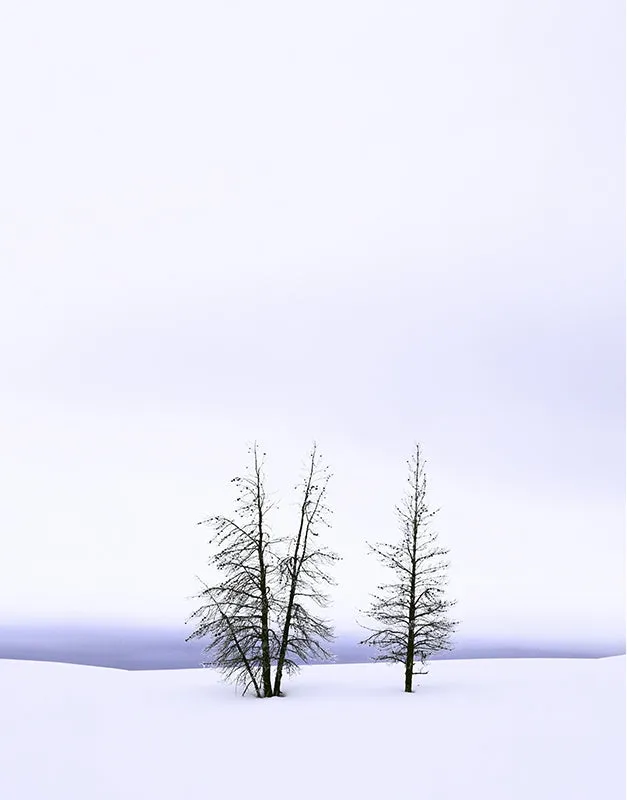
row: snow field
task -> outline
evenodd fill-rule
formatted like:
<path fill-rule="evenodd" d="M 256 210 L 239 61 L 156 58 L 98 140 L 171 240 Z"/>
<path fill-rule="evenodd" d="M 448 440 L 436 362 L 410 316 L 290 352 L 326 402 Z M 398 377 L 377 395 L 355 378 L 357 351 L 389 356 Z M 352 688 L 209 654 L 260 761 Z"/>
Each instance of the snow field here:
<path fill-rule="evenodd" d="M 593 800 L 623 800 L 625 793 L 625 656 L 594 660 L 543 659 L 440 661 L 431 664 L 428 676 L 417 676 L 417 689 L 411 696 L 402 692 L 402 669 L 380 664 L 305 666 L 297 676 L 285 680 L 285 698 L 259 699 L 242 695 L 209 669 L 136 672 L 42 662 L 0 661 L 0 696 L 5 719 L 0 741 L 0 796 L 9 800 L 141 800 L 175 800 L 197 796 L 210 798 L 281 797 L 350 799 L 381 798 L 401 792 L 429 800 L 463 800 L 480 796 L 483 800 Z"/>

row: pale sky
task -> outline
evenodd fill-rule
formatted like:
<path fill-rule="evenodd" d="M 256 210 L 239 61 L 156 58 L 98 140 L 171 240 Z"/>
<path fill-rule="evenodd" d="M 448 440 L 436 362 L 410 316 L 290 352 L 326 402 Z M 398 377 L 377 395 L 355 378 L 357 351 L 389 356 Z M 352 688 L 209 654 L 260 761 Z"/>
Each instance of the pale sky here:
<path fill-rule="evenodd" d="M 332 465 L 334 525 L 326 541 L 343 556 L 332 618 L 348 628 L 380 577 L 364 542 L 397 537 L 394 506 L 401 498 L 413 442 L 423 444 L 441 543 L 451 549 L 451 587 L 464 633 L 622 637 L 624 633 L 625 520 L 624 7 L 616 0 L 573 1 L 334 2 L 40 3 L 23 1 L 6 10 L 0 37 L 0 79 L 4 123 L 0 135 L 0 358 L 5 389 L 0 399 L 2 557 L 0 561 L 0 619 L 183 620 L 194 607 L 195 574 L 205 574 L 208 532 L 194 524 L 210 514 L 231 512 L 230 479 L 246 465 L 246 444 L 256 437 L 268 453 L 268 484 L 286 499 L 276 527 L 286 533 L 294 517 L 292 487 L 314 438 Z"/>

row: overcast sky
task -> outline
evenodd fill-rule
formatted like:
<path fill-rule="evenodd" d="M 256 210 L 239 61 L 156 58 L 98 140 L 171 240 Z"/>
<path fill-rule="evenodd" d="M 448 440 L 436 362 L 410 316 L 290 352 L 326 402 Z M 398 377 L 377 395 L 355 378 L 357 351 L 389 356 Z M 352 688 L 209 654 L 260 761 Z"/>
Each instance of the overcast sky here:
<path fill-rule="evenodd" d="M 232 511 L 230 479 L 246 466 L 246 445 L 256 437 L 266 450 L 269 487 L 286 498 L 275 524 L 286 533 L 294 519 L 292 487 L 314 438 L 332 466 L 334 526 L 327 540 L 343 557 L 332 617 L 348 628 L 379 577 L 363 543 L 397 537 L 394 506 L 401 498 L 413 442 L 422 442 L 441 542 L 452 549 L 451 589 L 465 633 L 623 637 L 625 550 L 624 8 L 618 0 L 397 2 L 171 2 L 45 3 L 22 0 L 6 10 L 0 36 L 2 99 L 0 218 L 1 500 L 0 619 L 182 620 L 195 606 L 187 601 L 205 567 L 208 531 L 194 524 L 207 515 Z"/>

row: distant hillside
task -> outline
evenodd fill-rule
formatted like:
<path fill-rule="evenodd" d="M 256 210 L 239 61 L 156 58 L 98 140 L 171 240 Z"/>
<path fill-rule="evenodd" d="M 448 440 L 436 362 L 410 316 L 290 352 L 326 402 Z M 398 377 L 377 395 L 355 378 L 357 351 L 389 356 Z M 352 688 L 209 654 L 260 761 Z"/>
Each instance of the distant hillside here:
<path fill-rule="evenodd" d="M 191 632 L 190 628 L 124 627 L 100 624 L 8 625 L 0 625 L 0 658 L 11 659 L 61 662 L 136 670 L 147 669 L 185 669 L 197 667 L 202 659 L 203 642 L 196 641 L 187 643 L 183 640 Z M 442 659 L 509 658 L 595 658 L 624 654 L 625 642 L 593 643 L 558 643 L 554 644 L 497 640 L 465 639 L 458 637 L 455 651 L 435 656 Z M 375 652 L 371 648 L 359 645 L 360 633 L 356 631 L 340 632 L 332 648 L 337 657 L 336 663 L 366 663 Z"/>

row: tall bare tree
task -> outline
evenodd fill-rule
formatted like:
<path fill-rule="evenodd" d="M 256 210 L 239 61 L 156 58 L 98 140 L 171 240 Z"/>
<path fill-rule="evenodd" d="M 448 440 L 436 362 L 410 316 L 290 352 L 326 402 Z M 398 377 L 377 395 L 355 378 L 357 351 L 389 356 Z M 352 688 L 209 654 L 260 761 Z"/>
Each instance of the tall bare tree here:
<path fill-rule="evenodd" d="M 299 521 L 292 537 L 271 538 L 267 517 L 275 505 L 268 502 L 262 460 L 256 444 L 252 447 L 253 469 L 246 477 L 233 479 L 239 489 L 235 518 L 214 516 L 198 524 L 208 524 L 216 531 L 210 542 L 215 550 L 210 562 L 222 578 L 212 586 L 203 583 L 204 588 L 197 597 L 204 601 L 188 620 L 197 619 L 200 623 L 187 640 L 209 636 L 211 641 L 204 651 L 213 655 L 205 665 L 219 669 L 226 679 L 244 687 L 244 693 L 252 686 L 258 697 L 281 696 L 282 674 L 295 672 L 299 667 L 296 659 L 306 662 L 314 656 L 332 658 L 321 642 L 333 640 L 333 631 L 328 622 L 313 613 L 309 605 L 327 606 L 330 601 L 322 586 L 334 583 L 324 567 L 339 558 L 335 553 L 316 543 L 320 527 L 329 525 L 325 500 L 330 473 L 323 465 L 315 444 L 312 449 L 308 469 L 300 487 Z M 277 665 L 273 681 L 272 665 Z"/>
<path fill-rule="evenodd" d="M 401 531 L 401 540 L 396 544 L 379 543 L 367 545 L 385 567 L 393 572 L 394 579 L 379 586 L 366 615 L 376 623 L 375 627 L 361 626 L 373 633 L 360 643 L 376 647 L 380 652 L 372 660 L 403 664 L 405 674 L 404 691 L 413 692 L 413 675 L 425 673 L 413 671 L 417 660 L 424 667 L 433 653 L 451 649 L 450 637 L 457 623 L 448 619 L 448 612 L 455 602 L 444 598 L 448 562 L 443 558 L 449 551 L 437 545 L 437 535 L 431 528 L 431 522 L 438 510 L 429 511 L 426 500 L 427 481 L 420 446 L 416 445 L 415 452 L 409 462 L 408 490 L 402 502 L 396 509 Z"/>
<path fill-rule="evenodd" d="M 334 638 L 333 629 L 328 622 L 314 614 L 307 604 L 312 602 L 319 607 L 329 606 L 329 597 L 321 587 L 336 584 L 325 568 L 339 559 L 338 555 L 316 542 L 320 526 L 331 527 L 328 519 L 330 512 L 325 502 L 328 484 L 331 477 L 328 467 L 324 465 L 314 442 L 304 477 L 300 485 L 294 488 L 301 491 L 298 524 L 295 534 L 289 542 L 287 554 L 280 563 L 286 599 L 283 615 L 282 633 L 274 681 L 274 696 L 281 696 L 281 683 L 284 670 L 289 673 L 299 669 L 293 655 L 306 662 L 313 656 L 329 659 L 333 657 L 323 646 L 322 641 L 331 642 Z"/>
<path fill-rule="evenodd" d="M 270 536 L 267 519 L 274 505 L 267 500 L 262 459 L 256 443 L 249 450 L 253 458 L 253 466 L 244 477 L 237 477 L 232 480 L 239 488 L 235 518 L 213 516 L 199 523 L 211 526 L 216 533 L 209 541 L 216 551 L 210 562 L 225 577 L 218 583 L 204 588 L 197 597 L 206 601 L 187 620 L 198 619 L 200 624 L 187 640 L 209 636 L 213 639 L 204 652 L 213 653 L 213 658 L 204 666 L 213 666 L 222 671 L 227 679 L 244 686 L 244 693 L 252 684 L 258 696 L 268 697 L 273 695 L 271 664 L 277 649 L 277 637 L 271 626 L 271 607 L 279 600 L 272 595 L 271 586 L 274 573 L 278 579 L 279 561 L 272 547 L 277 543 Z"/>

